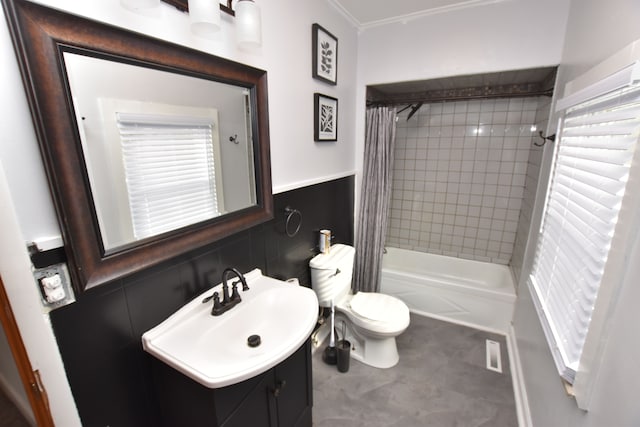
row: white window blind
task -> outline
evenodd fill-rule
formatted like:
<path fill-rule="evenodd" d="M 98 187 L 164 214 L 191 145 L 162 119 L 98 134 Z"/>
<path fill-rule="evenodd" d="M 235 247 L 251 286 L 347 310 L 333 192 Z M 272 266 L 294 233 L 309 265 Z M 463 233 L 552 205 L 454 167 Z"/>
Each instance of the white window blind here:
<path fill-rule="evenodd" d="M 205 119 L 190 118 L 182 119 L 177 117 L 136 114 L 117 113 L 117 122 L 120 134 L 133 231 L 136 239 L 140 239 L 175 229 L 214 217 L 219 215 L 215 177 L 215 167 L 212 137 L 212 124 Z"/>
<path fill-rule="evenodd" d="M 561 127 L 559 142 L 555 149 L 555 157 L 533 269 L 529 281 L 534 301 L 555 361 L 561 376 L 570 383 L 574 381 L 608 255 L 627 181 L 634 150 L 640 133 L 640 87 L 636 85 L 606 94 L 568 109 Z"/>

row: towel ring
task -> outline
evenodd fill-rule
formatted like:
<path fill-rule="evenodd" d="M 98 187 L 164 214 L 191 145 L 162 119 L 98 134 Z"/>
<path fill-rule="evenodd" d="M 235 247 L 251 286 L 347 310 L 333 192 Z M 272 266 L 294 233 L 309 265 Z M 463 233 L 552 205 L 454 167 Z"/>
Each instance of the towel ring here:
<path fill-rule="evenodd" d="M 301 226 L 302 220 L 302 216 L 301 212 L 296 209 L 291 208 L 286 206 L 285 211 L 286 218 L 285 229 L 286 234 L 290 237 L 294 237 L 299 231 Z M 299 221 L 293 232 L 290 232 L 290 223 L 293 216 L 295 215 L 299 216 Z"/>

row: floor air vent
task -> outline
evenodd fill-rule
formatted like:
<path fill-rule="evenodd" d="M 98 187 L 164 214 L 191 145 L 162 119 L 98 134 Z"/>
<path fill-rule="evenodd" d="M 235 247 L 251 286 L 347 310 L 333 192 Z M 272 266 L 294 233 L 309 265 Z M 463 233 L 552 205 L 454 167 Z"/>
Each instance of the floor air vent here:
<path fill-rule="evenodd" d="M 486 339 L 486 368 L 493 371 L 497 372 L 502 373 L 502 365 L 501 358 L 500 343 Z"/>

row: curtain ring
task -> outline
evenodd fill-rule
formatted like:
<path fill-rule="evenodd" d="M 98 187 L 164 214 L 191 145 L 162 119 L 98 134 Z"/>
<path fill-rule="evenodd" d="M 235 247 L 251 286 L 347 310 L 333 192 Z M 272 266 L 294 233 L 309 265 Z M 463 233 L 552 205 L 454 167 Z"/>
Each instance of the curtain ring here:
<path fill-rule="evenodd" d="M 302 216 L 301 212 L 296 209 L 291 208 L 286 206 L 285 211 L 286 216 L 285 231 L 288 237 L 294 237 L 298 232 L 301 226 L 302 220 Z M 290 224 L 291 220 L 294 215 L 299 215 L 299 221 L 293 232 L 290 232 Z"/>

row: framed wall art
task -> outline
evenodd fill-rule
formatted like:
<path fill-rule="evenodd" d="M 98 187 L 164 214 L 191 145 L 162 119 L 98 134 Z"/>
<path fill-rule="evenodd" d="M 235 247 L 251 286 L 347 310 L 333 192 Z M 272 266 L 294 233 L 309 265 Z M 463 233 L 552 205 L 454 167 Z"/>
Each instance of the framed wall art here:
<path fill-rule="evenodd" d="M 319 93 L 314 93 L 314 141 L 337 141 L 338 109 L 338 99 L 324 95 Z"/>
<path fill-rule="evenodd" d="M 313 72 L 313 77 L 333 85 L 337 84 L 338 39 L 317 23 L 312 25 L 312 46 L 313 58 L 312 62 Z"/>

